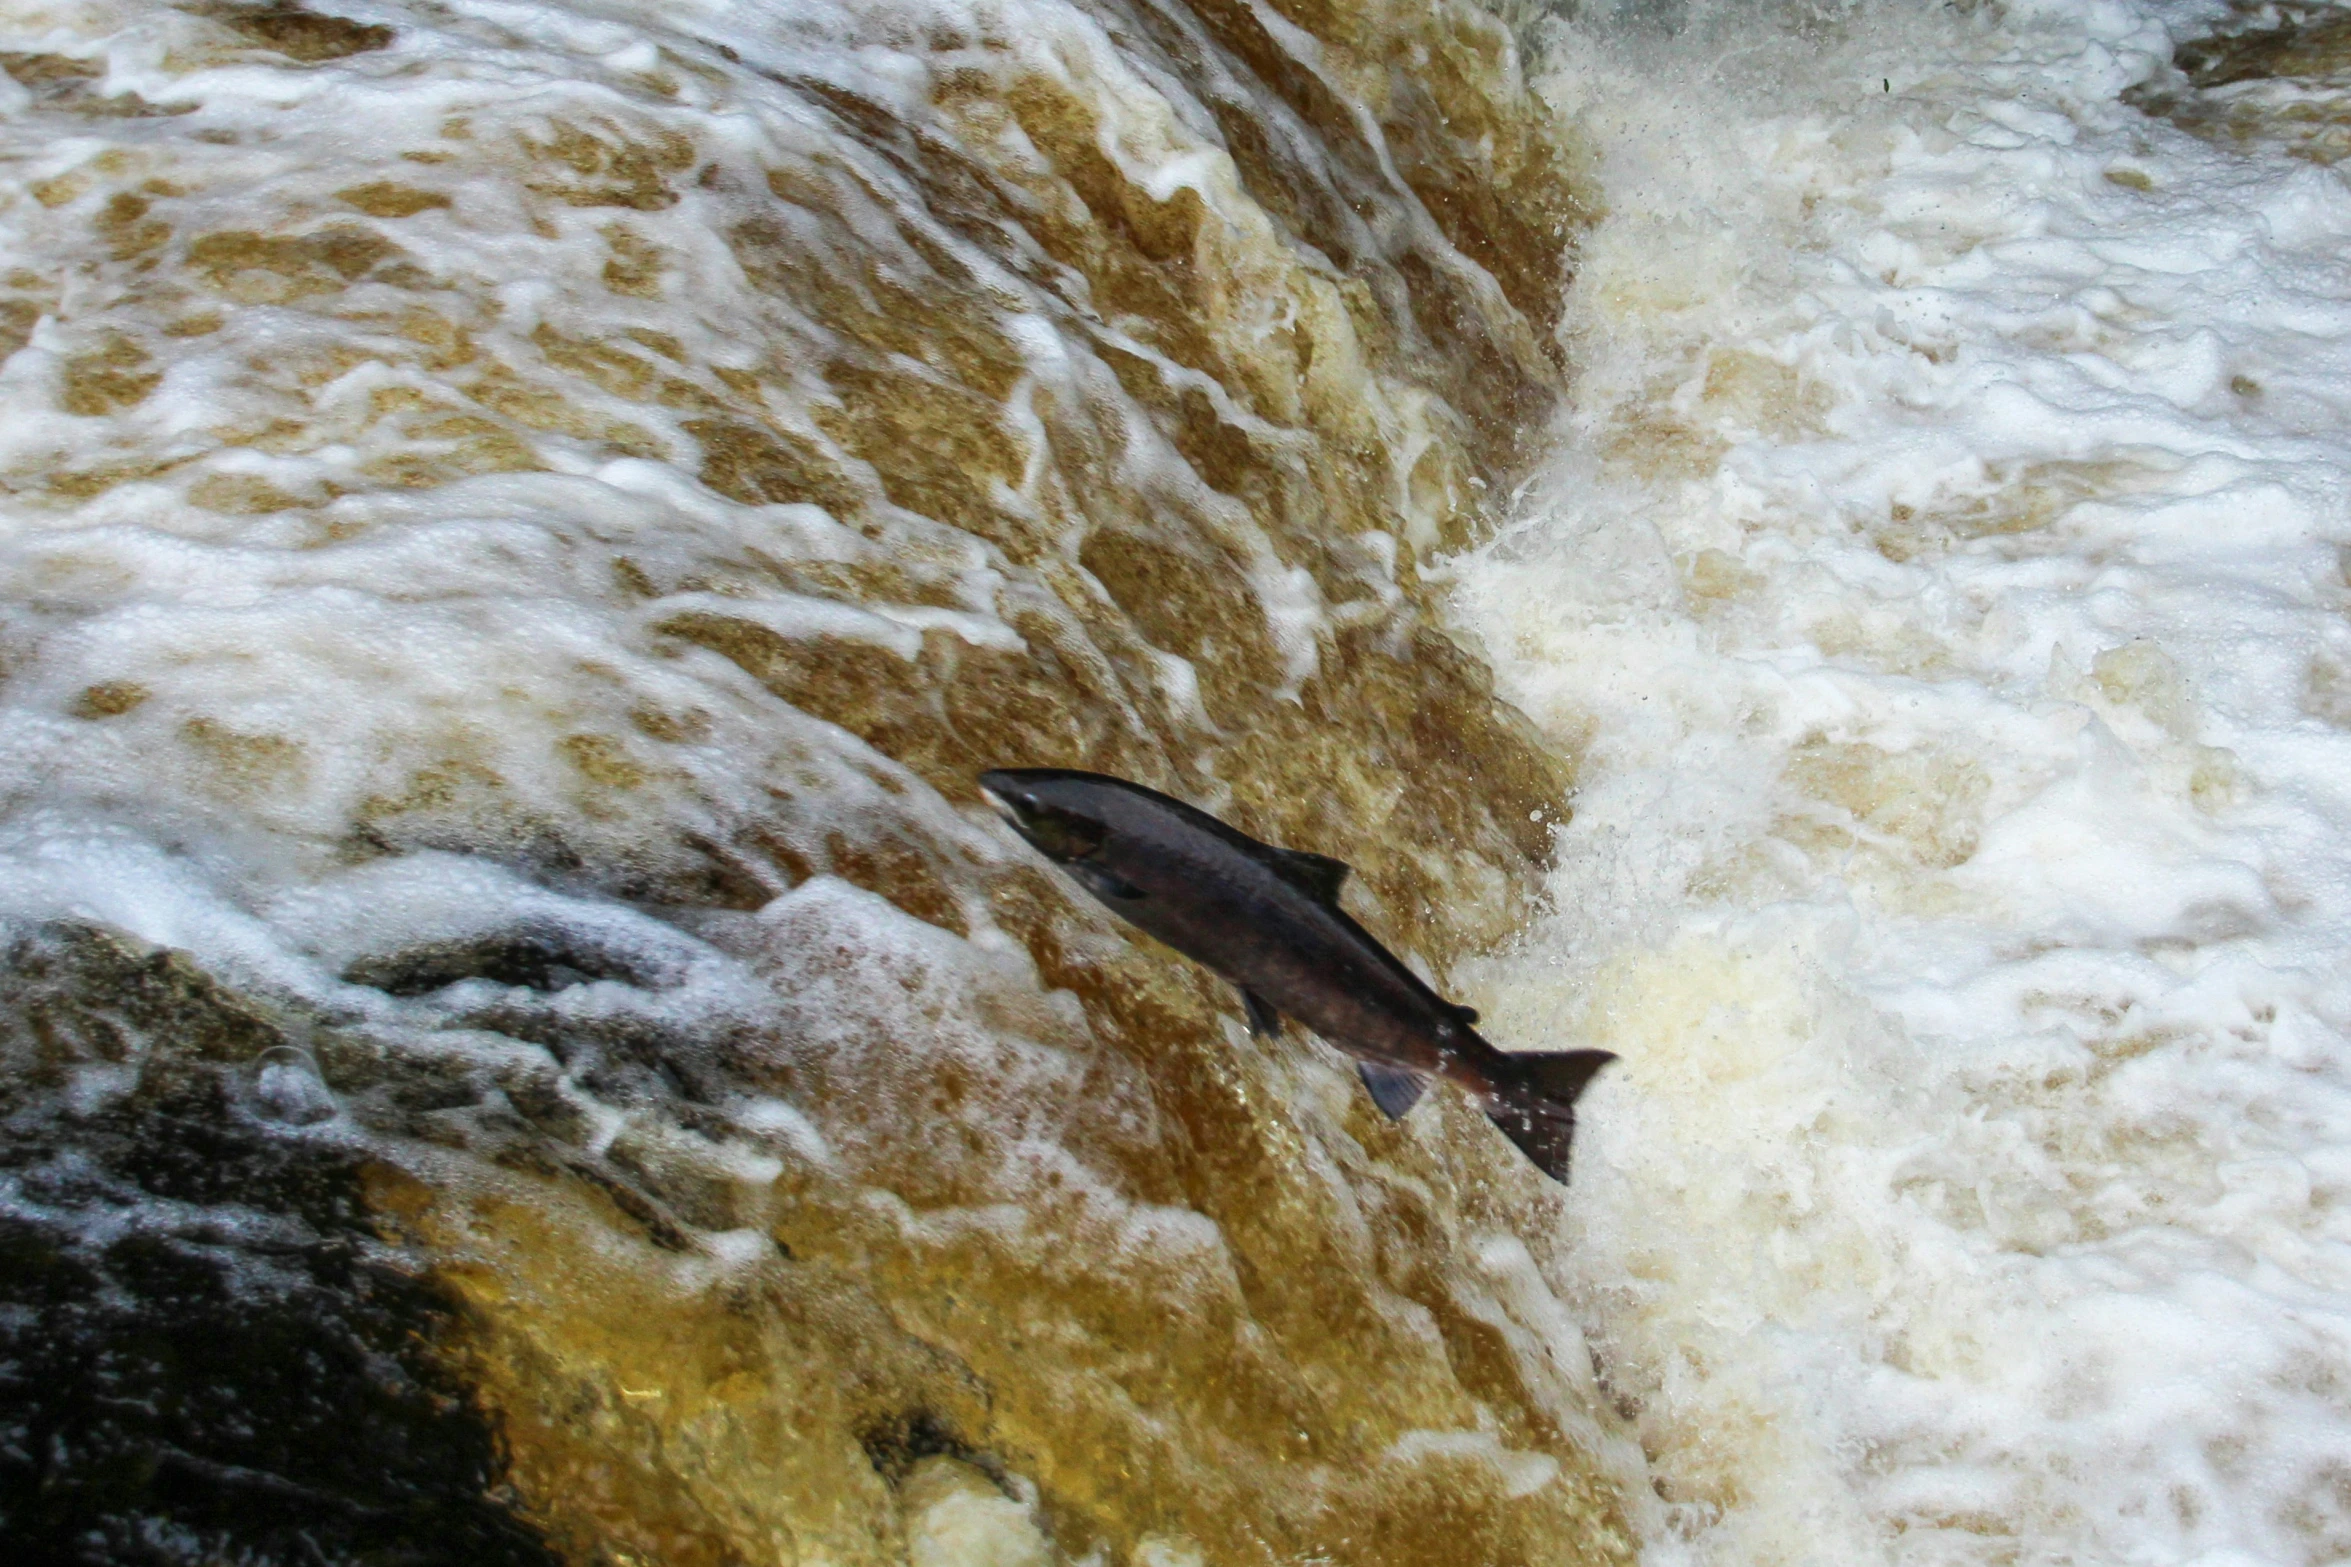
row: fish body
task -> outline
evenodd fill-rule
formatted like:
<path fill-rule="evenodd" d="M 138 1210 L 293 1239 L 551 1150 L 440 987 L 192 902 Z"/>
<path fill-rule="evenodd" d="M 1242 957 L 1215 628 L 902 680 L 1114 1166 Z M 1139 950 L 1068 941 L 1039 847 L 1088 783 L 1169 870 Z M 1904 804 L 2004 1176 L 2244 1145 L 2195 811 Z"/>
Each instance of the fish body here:
<path fill-rule="evenodd" d="M 1056 769 L 1019 769 L 982 774 L 980 788 L 1017 832 L 1121 918 L 1211 969 L 1239 988 L 1252 1028 L 1270 1035 L 1289 1016 L 1354 1056 L 1375 1102 L 1392 1117 L 1410 1110 L 1430 1077 L 1446 1078 L 1473 1094 L 1495 1124 L 1555 1179 L 1565 1181 L 1576 1096 L 1611 1055 L 1600 1050 L 1518 1056 L 1498 1050 L 1475 1031 L 1475 1011 L 1447 1002 L 1338 906 L 1348 867 L 1337 860 L 1263 843 L 1181 801 L 1114 776 Z"/>

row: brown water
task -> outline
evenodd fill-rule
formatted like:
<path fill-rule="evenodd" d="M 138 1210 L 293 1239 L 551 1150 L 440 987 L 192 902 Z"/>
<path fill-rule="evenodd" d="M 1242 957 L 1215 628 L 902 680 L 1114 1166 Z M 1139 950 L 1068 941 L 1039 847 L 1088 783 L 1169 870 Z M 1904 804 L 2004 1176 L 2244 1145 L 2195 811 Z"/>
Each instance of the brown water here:
<path fill-rule="evenodd" d="M 1085 765 L 1179 792 L 1262 836 L 1348 859 L 1360 917 L 1437 976 L 1525 922 L 1574 780 L 1573 755 L 1495 701 L 1485 665 L 1432 620 L 1431 554 L 1478 540 L 1566 384 L 1555 328 L 1571 245 L 1598 211 L 1575 141 L 1527 90 L 1509 29 L 1471 4 L 892 4 L 857 7 L 302 6 L 11 5 L 6 49 L 4 576 L 14 999 L 3 1011 L 11 1254 L 47 1316 L 41 1526 L 94 1561 L 557 1559 L 574 1562 L 1565 1562 L 1628 1557 L 1603 1408 L 1550 1290 L 1560 1193 L 1458 1102 L 1389 1126 L 1319 1043 L 1251 1041 L 1230 993 L 1078 899 L 980 810 L 971 776 L 986 765 Z M 151 1390 L 139 1417 L 104 1413 L 125 1378 Z"/>

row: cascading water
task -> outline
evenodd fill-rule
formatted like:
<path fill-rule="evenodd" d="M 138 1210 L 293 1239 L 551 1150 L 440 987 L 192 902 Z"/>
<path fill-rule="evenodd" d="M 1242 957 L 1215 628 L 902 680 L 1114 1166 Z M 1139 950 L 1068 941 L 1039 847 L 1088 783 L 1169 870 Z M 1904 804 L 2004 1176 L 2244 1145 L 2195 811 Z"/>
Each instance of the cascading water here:
<path fill-rule="evenodd" d="M 1332 1054 L 1251 1042 L 1219 987 L 1129 941 L 992 821 L 973 784 L 984 766 L 1085 764 L 1160 785 L 1357 864 L 1367 918 L 1436 967 L 1522 924 L 1573 777 L 1433 620 L 1424 561 L 1474 539 L 1557 395 L 1560 256 L 1593 212 L 1574 144 L 1524 89 L 1510 32 L 1476 9 L 892 4 L 863 7 L 21 5 L 8 12 L 0 654 L 0 918 L 7 922 L 8 1529 L 85 1560 L 1029 1561 L 1594 1559 L 1630 1549 L 1577 1352 L 1544 1314 L 1559 1198 L 1463 1106 L 1385 1127 Z"/>
<path fill-rule="evenodd" d="M 0 18 L 0 1536 L 21 1559 L 99 1562 L 1720 1563 L 2333 1562 L 2351 1553 L 2351 1276 L 2343 1251 L 2351 856 L 2347 387 L 2351 22 L 2329 6 L 2132 2 L 1524 8 L 1405 4 L 188 3 L 11 0 Z M 1322 1045 L 1251 1039 L 1219 985 L 1098 913 L 997 825 L 971 785 L 986 765 L 1080 765 L 1130 776 L 1357 867 L 1350 906 L 1520 1048 L 1604 1045 L 1624 1058 L 1587 1099 L 1572 1189 L 1551 1187 L 1450 1093 L 1389 1125 Z"/>
<path fill-rule="evenodd" d="M 1489 647 L 1505 692 L 1552 734 L 1586 745 L 1577 816 L 1562 834 L 1550 910 L 1470 987 L 1506 1039 L 1558 1027 L 1624 1056 L 1589 1107 L 1562 1287 L 1666 1507 L 1648 1542 L 1660 1559 L 1720 1563 L 2335 1562 L 2351 1551 L 2351 1232 L 2342 1216 L 2351 1140 L 2345 707 L 2346 369 L 2345 13 L 2319 7 L 2023 5 L 1852 14 L 1842 25 L 1740 36 L 1717 14 L 1666 40 L 1564 34 L 1545 89 L 1591 144 L 1611 216 L 1583 245 L 1564 323 L 1577 377 L 1559 441 L 1501 537 L 1461 563 L 1455 612 Z"/>

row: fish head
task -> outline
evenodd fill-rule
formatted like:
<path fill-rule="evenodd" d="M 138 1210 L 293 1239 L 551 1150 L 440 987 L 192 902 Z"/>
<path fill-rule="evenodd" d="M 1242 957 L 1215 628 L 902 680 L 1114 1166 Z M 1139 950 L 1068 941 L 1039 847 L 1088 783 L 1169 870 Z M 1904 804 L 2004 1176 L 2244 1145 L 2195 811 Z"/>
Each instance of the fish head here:
<path fill-rule="evenodd" d="M 1110 828 L 1096 807 L 1097 785 L 1086 775 L 1073 775 L 1046 769 L 1010 769 L 985 772 L 978 780 L 981 791 L 1007 823 L 1026 841 L 1048 858 L 1065 865 L 1098 856 L 1110 836 Z"/>

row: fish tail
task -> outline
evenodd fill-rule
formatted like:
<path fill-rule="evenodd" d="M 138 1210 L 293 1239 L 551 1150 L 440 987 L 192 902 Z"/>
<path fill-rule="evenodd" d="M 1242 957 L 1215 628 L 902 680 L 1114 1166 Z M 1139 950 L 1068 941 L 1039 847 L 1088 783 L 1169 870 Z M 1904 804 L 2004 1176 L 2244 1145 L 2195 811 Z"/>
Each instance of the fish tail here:
<path fill-rule="evenodd" d="M 1616 1058 L 1610 1051 L 1580 1050 L 1556 1054 L 1506 1057 L 1508 1073 L 1497 1075 L 1497 1083 L 1487 1102 L 1486 1113 L 1495 1126 L 1529 1157 L 1546 1175 L 1565 1185 L 1568 1179 L 1570 1147 L 1575 1126 L 1574 1104 L 1599 1070 Z"/>

